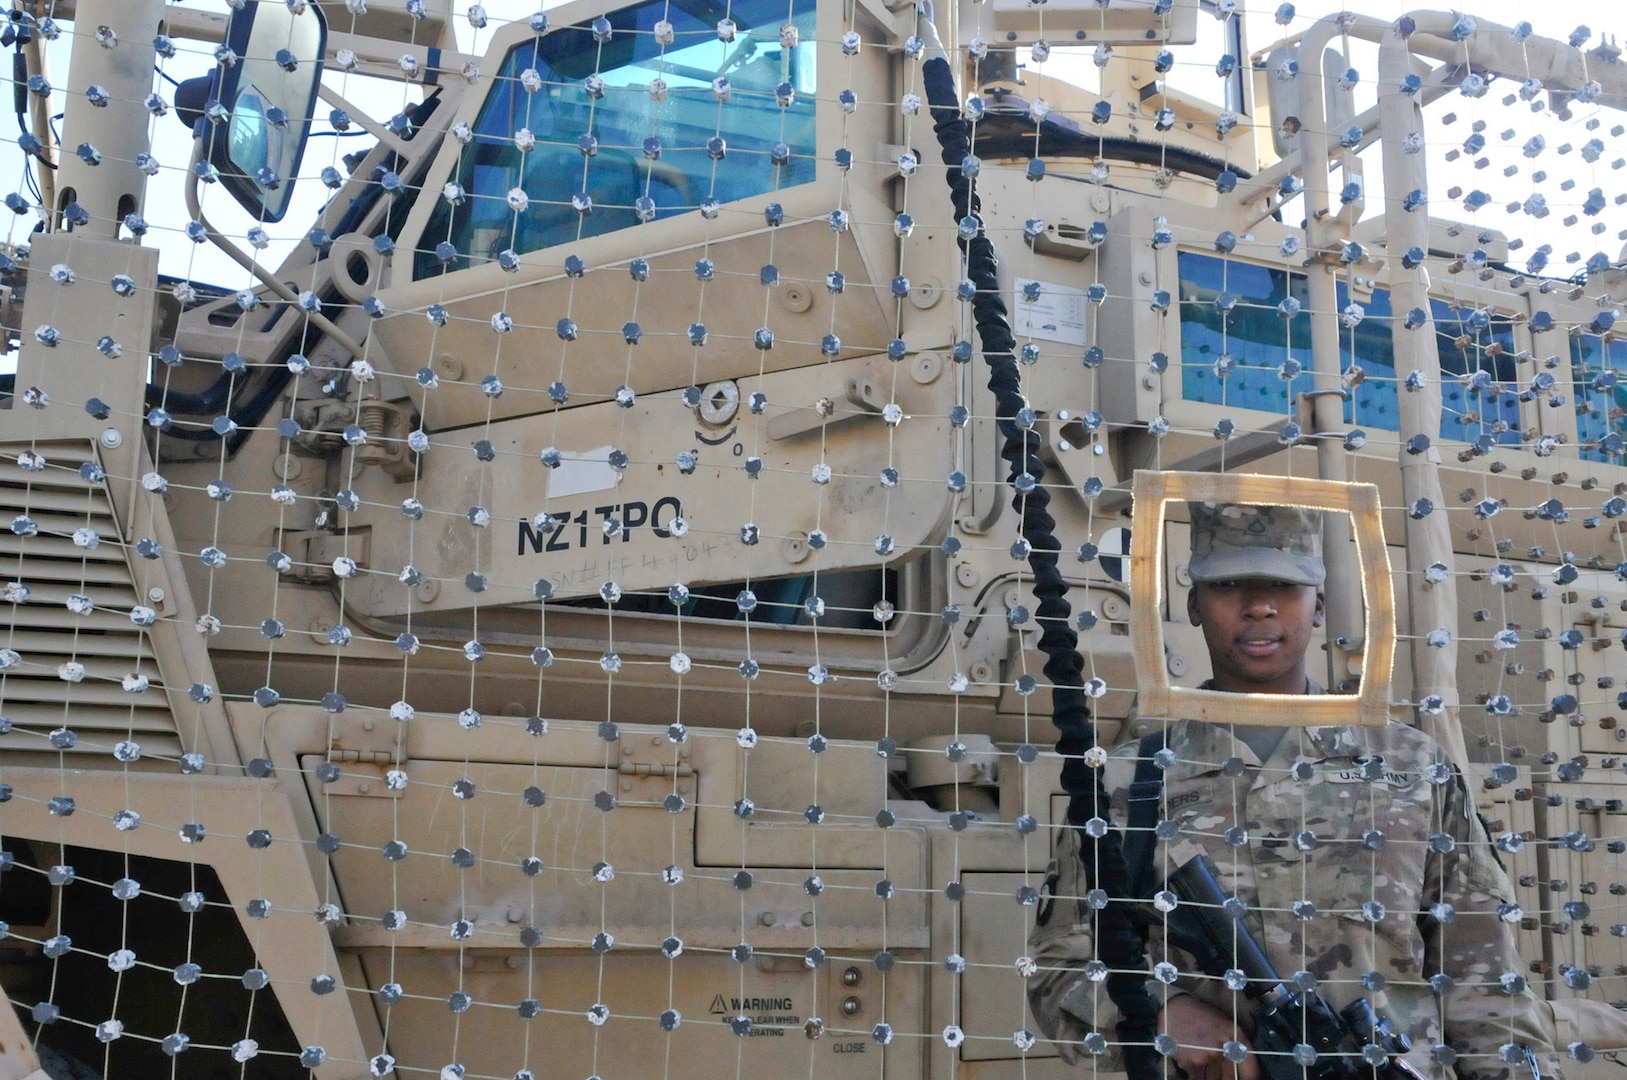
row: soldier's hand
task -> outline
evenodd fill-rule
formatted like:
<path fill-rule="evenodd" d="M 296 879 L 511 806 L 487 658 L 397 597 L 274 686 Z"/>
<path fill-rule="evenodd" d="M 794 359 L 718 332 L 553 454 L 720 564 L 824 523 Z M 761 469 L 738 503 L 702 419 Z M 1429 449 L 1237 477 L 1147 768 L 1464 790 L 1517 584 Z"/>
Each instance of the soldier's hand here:
<path fill-rule="evenodd" d="M 1260 1080 L 1259 1058 L 1251 1052 L 1242 1063 L 1235 1065 L 1225 1058 L 1220 1048 L 1233 1039 L 1248 1046 L 1248 1040 L 1228 1016 L 1186 993 L 1171 998 L 1158 1017 L 1159 1031 L 1173 1035 L 1180 1045 L 1174 1056 L 1175 1063 L 1190 1080 Z"/>

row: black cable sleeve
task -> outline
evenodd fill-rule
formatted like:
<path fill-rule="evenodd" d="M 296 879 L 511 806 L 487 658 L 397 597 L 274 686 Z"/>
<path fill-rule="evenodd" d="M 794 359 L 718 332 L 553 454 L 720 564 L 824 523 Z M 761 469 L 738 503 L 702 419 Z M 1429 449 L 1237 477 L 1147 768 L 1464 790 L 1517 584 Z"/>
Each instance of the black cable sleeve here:
<path fill-rule="evenodd" d="M 28 110 L 28 82 L 27 57 L 19 43 L 13 56 L 13 79 L 14 111 L 18 117 L 20 130 L 28 131 L 26 116 Z"/>
<path fill-rule="evenodd" d="M 234 455 L 266 416 L 291 379 L 293 374 L 284 367 L 280 366 L 271 369 L 257 391 L 241 407 L 229 411 L 228 415 L 237 427 L 236 431 L 225 437 L 227 454 Z M 172 426 L 166 433 L 166 437 L 196 442 L 205 442 L 223 438 L 210 427 L 188 428 Z M 184 412 L 175 406 L 175 394 L 165 399 L 162 387 L 149 383 L 147 394 L 149 404 L 164 404 L 174 412 Z M 206 410 L 199 410 L 191 415 L 202 415 Z"/>
<path fill-rule="evenodd" d="M 287 369 L 281 366 L 270 369 L 267 377 L 247 402 L 235 409 L 229 408 L 233 399 L 232 376 L 226 373 L 209 389 L 196 394 L 167 391 L 162 385 L 150 383 L 145 387 L 144 400 L 147 406 L 163 405 L 173 413 L 188 416 L 217 415 L 224 408 L 239 430 L 226 437 L 228 455 L 235 454 L 270 410 L 293 376 Z M 192 442 L 207 442 L 223 438 L 209 426 L 190 428 L 173 425 L 166 432 L 166 437 Z M 0 401 L 11 397 L 15 394 L 16 373 L 0 373 Z"/>
<path fill-rule="evenodd" d="M 996 402 L 996 424 L 1003 438 L 1002 456 L 1009 464 L 1021 534 L 1031 548 L 1028 557 L 1038 603 L 1039 648 L 1047 655 L 1043 670 L 1052 685 L 1053 721 L 1059 732 L 1056 748 L 1063 757 L 1062 782 L 1070 797 L 1069 824 L 1079 830 L 1087 888 L 1104 888 L 1110 900 L 1097 917 L 1097 951 L 1110 970 L 1105 989 L 1121 1015 L 1116 1030 L 1130 1080 L 1159 1080 L 1164 1070 L 1152 1045 L 1160 1003 L 1148 992 L 1144 939 L 1137 923 L 1119 833 L 1111 828 L 1098 840 L 1081 827 L 1091 818 L 1109 818 L 1109 799 L 1100 771 L 1084 764 L 1083 753 L 1095 744 L 1095 730 L 1083 688 L 1083 665 L 1066 595 L 1068 585 L 1058 570 L 1059 543 L 1050 513 L 1038 433 L 1016 421 L 1025 402 L 1014 352 L 1016 344 L 999 284 L 997 251 L 980 226 L 971 239 L 961 239 L 968 277 L 976 287 L 971 309 Z M 922 76 L 957 220 L 979 216 L 980 200 L 960 166 L 972 147 L 970 126 L 960 114 L 959 99 L 948 60 L 938 56 L 923 63 Z"/>

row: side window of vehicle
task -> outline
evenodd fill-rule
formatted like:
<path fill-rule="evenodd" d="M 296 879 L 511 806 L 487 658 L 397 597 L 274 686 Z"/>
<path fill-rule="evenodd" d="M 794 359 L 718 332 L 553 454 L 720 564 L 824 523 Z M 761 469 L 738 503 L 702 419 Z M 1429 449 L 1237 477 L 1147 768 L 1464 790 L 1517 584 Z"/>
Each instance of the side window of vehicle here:
<path fill-rule="evenodd" d="M 1313 389 L 1308 285 L 1305 274 L 1192 252 L 1179 253 L 1182 395 L 1185 400 L 1286 414 L 1293 396 Z M 1444 409 L 1439 434 L 1444 439 L 1486 445 L 1519 445 L 1521 426 L 1513 321 L 1502 312 L 1457 306 L 1432 297 L 1430 313 L 1437 332 Z M 1340 372 L 1361 369 L 1344 407 L 1345 421 L 1369 428 L 1399 430 L 1398 381 L 1391 342 L 1393 313 L 1388 289 L 1375 289 L 1358 303 L 1363 317 L 1340 329 Z M 1290 356 L 1302 369 L 1292 381 L 1283 381 L 1278 372 Z M 1353 302 L 1347 284 L 1339 281 L 1335 300 L 1342 312 Z M 1283 319 L 1279 305 L 1290 297 L 1301 305 L 1291 319 Z"/>
<path fill-rule="evenodd" d="M 1627 341 L 1608 339 L 1592 332 L 1571 336 L 1571 356 L 1574 394 L 1581 453 L 1584 460 L 1609 462 L 1627 438 L 1627 345 Z"/>

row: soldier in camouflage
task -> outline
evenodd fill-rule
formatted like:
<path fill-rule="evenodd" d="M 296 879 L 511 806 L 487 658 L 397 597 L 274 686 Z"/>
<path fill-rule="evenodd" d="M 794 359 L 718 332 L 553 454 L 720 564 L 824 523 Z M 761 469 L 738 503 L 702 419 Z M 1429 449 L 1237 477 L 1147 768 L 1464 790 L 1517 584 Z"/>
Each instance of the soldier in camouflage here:
<path fill-rule="evenodd" d="M 1152 850 L 1157 879 L 1201 853 L 1213 860 L 1222 889 L 1248 902 L 1245 923 L 1280 974 L 1313 982 L 1335 1010 L 1362 996 L 1412 1042 L 1405 1062 L 1429 1080 L 1532 1080 L 1530 1061 L 1553 1062 L 1555 1014 L 1525 983 L 1515 935 L 1522 913 L 1460 774 L 1435 742 L 1414 728 L 1228 726 L 1182 721 L 1169 724 L 1165 740 L 1176 761 L 1164 773 L 1160 818 L 1177 823 L 1179 835 Z M 1205 689 L 1283 695 L 1323 692 L 1306 673 L 1305 652 L 1323 609 L 1319 513 L 1298 508 L 1192 504 L 1191 618 L 1204 632 L 1214 674 Z M 1112 1044 L 1118 1015 L 1090 963 L 1092 910 L 1085 902 L 1078 833 L 1064 829 L 1031 945 L 1040 970 L 1029 982 L 1030 1004 L 1041 1027 L 1081 1069 L 1117 1067 L 1115 1053 L 1092 1057 L 1083 1040 L 1098 1031 Z M 1220 1049 L 1231 1039 L 1248 1044 L 1252 1006 L 1219 977 L 1198 971 L 1190 957 L 1164 945 L 1155 929 L 1147 950 L 1152 962 L 1168 959 L 1180 973 L 1170 985 L 1149 984 L 1162 1003 L 1158 1028 L 1178 1040 L 1173 1062 L 1192 1080 L 1260 1080 L 1256 1053 L 1234 1065 Z M 1105 766 L 1114 827 L 1125 828 L 1138 747 L 1133 741 L 1112 753 Z M 1292 708 L 1291 704 L 1263 697 L 1260 709 Z"/>

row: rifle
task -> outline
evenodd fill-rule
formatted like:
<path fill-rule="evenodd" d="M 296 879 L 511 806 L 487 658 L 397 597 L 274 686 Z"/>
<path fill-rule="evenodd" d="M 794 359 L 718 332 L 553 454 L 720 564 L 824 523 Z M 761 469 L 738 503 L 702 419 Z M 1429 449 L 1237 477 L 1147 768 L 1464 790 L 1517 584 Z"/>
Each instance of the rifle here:
<path fill-rule="evenodd" d="M 1253 1048 L 1259 1053 L 1263 1074 L 1272 1080 L 1425 1080 L 1402 1056 L 1411 1048 L 1410 1038 L 1376 1015 L 1367 999 L 1361 997 L 1337 1012 L 1314 988 L 1303 988 L 1282 980 L 1244 924 L 1228 913 L 1227 898 L 1216 881 L 1213 864 L 1201 854 L 1168 876 L 1167 883 L 1180 902 L 1166 917 L 1171 942 L 1191 954 L 1205 974 L 1226 977 L 1229 985 L 1240 988 L 1254 1006 Z"/>

